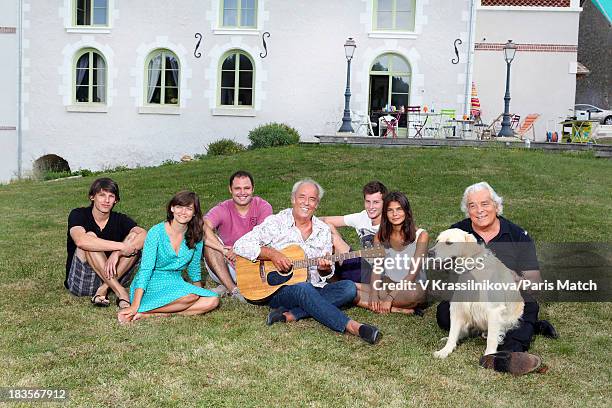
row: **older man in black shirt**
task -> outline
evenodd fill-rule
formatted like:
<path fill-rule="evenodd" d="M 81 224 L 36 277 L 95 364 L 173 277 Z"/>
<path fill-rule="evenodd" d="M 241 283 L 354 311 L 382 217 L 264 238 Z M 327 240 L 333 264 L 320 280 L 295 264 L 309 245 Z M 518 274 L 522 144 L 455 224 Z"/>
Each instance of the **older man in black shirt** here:
<path fill-rule="evenodd" d="M 470 186 L 465 190 L 461 205 L 462 209 L 469 218 L 454 224 L 450 228 L 458 228 L 474 235 L 479 243 L 483 243 L 514 273 L 515 281 L 526 279 L 533 283 L 542 282 L 534 243 L 526 231 L 501 216 L 503 209 L 503 201 L 487 182 L 482 182 Z M 482 357 L 481 362 L 482 366 L 500 371 L 508 371 L 518 375 L 537 369 L 540 359 L 527 353 L 534 334 L 542 334 L 546 336 L 556 338 L 557 334 L 553 326 L 545 320 L 538 320 L 539 305 L 534 301 L 526 301 L 523 314 L 519 321 L 519 325 L 506 333 L 503 343 L 498 346 L 498 353 Z M 437 310 L 437 322 L 440 327 L 448 331 L 450 327 L 450 313 L 449 302 L 445 301 L 439 304 Z"/>

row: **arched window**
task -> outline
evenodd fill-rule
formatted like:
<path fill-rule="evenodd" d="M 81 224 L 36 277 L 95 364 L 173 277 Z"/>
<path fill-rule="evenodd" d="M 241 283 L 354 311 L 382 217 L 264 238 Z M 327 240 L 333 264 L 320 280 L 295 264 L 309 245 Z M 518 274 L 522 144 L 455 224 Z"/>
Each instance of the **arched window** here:
<path fill-rule="evenodd" d="M 108 26 L 108 0 L 73 0 L 74 18 L 74 22 L 76 26 Z"/>
<path fill-rule="evenodd" d="M 221 60 L 220 79 L 220 106 L 253 106 L 253 89 L 254 73 L 253 62 L 250 56 L 244 52 L 239 50 L 232 50 L 224 55 Z"/>
<path fill-rule="evenodd" d="M 409 106 L 410 96 L 410 81 L 411 71 L 409 63 L 400 55 L 392 53 L 388 53 L 380 56 L 375 60 L 370 69 L 370 111 L 377 111 L 381 110 L 385 107 L 395 106 L 398 110 L 401 106 Z"/>
<path fill-rule="evenodd" d="M 84 49 L 77 54 L 75 60 L 74 93 L 74 99 L 75 103 L 106 103 L 106 63 L 103 57 L 97 50 L 91 49 Z"/>
<path fill-rule="evenodd" d="M 146 66 L 145 93 L 145 104 L 172 105 L 179 105 L 180 66 L 179 61 L 176 55 L 170 51 L 165 49 L 159 49 L 152 52 L 147 59 Z"/>

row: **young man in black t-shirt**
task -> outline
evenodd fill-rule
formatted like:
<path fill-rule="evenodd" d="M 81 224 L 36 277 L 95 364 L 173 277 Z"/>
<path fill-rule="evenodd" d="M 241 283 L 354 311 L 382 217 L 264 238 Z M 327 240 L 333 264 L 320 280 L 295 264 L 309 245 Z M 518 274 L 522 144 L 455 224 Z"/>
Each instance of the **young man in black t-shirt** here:
<path fill-rule="evenodd" d="M 73 208 L 68 218 L 66 274 L 64 285 L 75 296 L 93 296 L 91 302 L 97 306 L 109 306 L 108 293 L 109 289 L 113 291 L 117 297 L 117 306 L 124 308 L 130 306 L 128 293 L 124 285 L 129 281 L 130 273 L 136 263 L 138 252 L 142 249 L 147 232 L 126 215 L 112 211 L 113 207 L 120 200 L 118 184 L 109 178 L 100 178 L 93 182 L 89 191 L 90 207 Z"/>

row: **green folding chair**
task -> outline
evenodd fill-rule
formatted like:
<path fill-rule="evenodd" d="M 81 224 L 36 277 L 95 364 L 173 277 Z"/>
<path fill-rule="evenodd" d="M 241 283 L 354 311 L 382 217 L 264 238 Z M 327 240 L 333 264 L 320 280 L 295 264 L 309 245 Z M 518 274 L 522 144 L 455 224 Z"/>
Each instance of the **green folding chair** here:
<path fill-rule="evenodd" d="M 456 117 L 456 109 L 441 109 L 440 112 L 441 117 L 440 120 L 442 124 L 441 128 L 445 137 L 456 137 L 456 124 L 454 121 Z"/>

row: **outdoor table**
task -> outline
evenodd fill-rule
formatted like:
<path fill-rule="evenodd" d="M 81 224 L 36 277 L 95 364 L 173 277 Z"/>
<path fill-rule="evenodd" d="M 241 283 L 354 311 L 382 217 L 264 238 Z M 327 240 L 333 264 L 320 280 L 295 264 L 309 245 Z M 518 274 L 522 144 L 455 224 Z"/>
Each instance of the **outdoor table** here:
<path fill-rule="evenodd" d="M 453 122 L 457 124 L 453 129 L 453 136 L 457 135 L 456 134 L 456 127 L 458 126 L 458 130 L 459 130 L 458 134 L 461 139 L 465 139 L 465 134 L 469 132 L 473 132 L 473 130 L 474 120 L 470 119 L 454 119 L 450 122 Z"/>
<path fill-rule="evenodd" d="M 439 119 L 442 115 L 440 113 L 432 112 L 422 112 L 420 117 L 424 117 L 423 124 L 421 131 L 418 132 L 418 138 L 422 135 L 425 136 L 428 130 L 435 131 L 434 138 L 438 135 L 441 129 L 440 123 L 433 127 L 427 127 L 428 122 L 437 118 Z M 417 136 L 417 134 L 415 134 L 415 139 Z"/>

